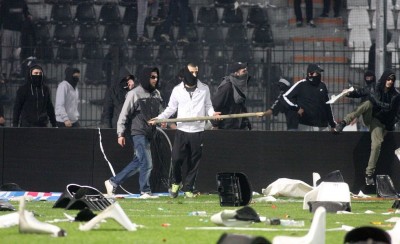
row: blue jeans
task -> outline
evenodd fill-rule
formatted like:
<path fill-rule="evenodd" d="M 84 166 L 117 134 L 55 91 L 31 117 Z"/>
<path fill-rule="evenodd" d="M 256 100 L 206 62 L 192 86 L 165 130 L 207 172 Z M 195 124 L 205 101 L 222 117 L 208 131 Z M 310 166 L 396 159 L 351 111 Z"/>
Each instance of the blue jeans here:
<path fill-rule="evenodd" d="M 150 143 L 147 138 L 143 135 L 136 135 L 132 137 L 133 147 L 135 154 L 133 160 L 121 171 L 115 176 L 110 178 L 111 184 L 116 187 L 120 185 L 127 179 L 138 172 L 139 172 L 139 181 L 140 189 L 141 193 L 151 192 L 150 183 L 149 181 L 152 168 L 152 158 L 151 154 Z"/>

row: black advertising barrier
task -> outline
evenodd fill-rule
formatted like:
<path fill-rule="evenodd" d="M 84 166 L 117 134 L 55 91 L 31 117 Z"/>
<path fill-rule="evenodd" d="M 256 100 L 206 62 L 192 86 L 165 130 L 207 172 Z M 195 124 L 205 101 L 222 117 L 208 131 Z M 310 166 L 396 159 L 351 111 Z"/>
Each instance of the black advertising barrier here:
<path fill-rule="evenodd" d="M 253 191 L 260 192 L 278 178 L 288 178 L 301 180 L 312 185 L 312 173 L 317 172 L 322 176 L 339 169 L 345 182 L 349 184 L 351 191 L 356 192 L 364 187 L 364 173 L 370 150 L 370 135 L 366 132 L 347 132 L 337 135 L 326 132 L 304 132 L 238 131 L 218 130 L 205 132 L 204 139 L 203 154 L 196 182 L 196 189 L 202 192 L 209 192 L 216 193 L 215 180 L 215 175 L 220 172 L 241 172 L 245 174 L 252 186 Z M 29 191 L 50 191 L 63 192 L 66 186 L 72 182 L 81 185 L 90 185 L 105 193 L 104 182 L 112 174 L 99 148 L 98 129 L 25 128 L 7 128 L 0 128 L 0 145 L 1 185 L 12 182 Z M 376 174 L 390 175 L 396 189 L 400 189 L 400 178 L 394 177 L 400 170 L 400 164 L 393 151 L 400 146 L 400 134 L 396 132 L 390 132 L 385 137 L 377 167 Z M 115 129 L 102 129 L 103 144 L 106 155 L 113 165 L 116 172 L 122 169 L 132 158 L 133 152 L 131 143 L 122 148 L 117 143 Z M 122 185 L 130 192 L 139 193 L 138 179 L 136 175 Z M 174 138 L 174 131 L 166 131 L 172 142 Z"/>

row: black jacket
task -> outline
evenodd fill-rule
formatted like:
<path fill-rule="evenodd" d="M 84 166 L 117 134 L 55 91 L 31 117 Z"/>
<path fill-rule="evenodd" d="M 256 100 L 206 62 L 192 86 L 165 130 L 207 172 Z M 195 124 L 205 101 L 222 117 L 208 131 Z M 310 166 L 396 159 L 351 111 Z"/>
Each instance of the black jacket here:
<path fill-rule="evenodd" d="M 286 118 L 287 130 L 294 130 L 298 129 L 299 120 L 298 117 L 297 112 L 292 110 L 288 108 L 283 100 L 283 95 L 286 91 L 280 91 L 280 92 L 273 104 L 272 104 L 270 108 L 272 111 L 272 115 L 276 116 L 280 113 L 284 113 Z"/>
<path fill-rule="evenodd" d="M 17 93 L 13 110 L 13 126 L 16 127 L 20 126 L 23 127 L 47 127 L 49 120 L 54 128 L 56 125 L 56 121 L 54 107 L 51 98 L 50 88 L 42 83 L 40 86 L 33 86 L 31 80 L 27 74 L 27 83 L 19 87 Z M 29 68 L 28 74 L 30 74 L 32 69 L 37 68 L 42 69 L 39 65 L 34 65 Z"/>
<path fill-rule="evenodd" d="M 212 103 L 215 111 L 221 112 L 222 115 L 229 114 L 234 114 L 247 113 L 247 109 L 245 103 L 245 101 L 241 103 L 235 103 L 234 96 L 233 86 L 231 82 L 227 82 L 227 83 L 219 87 L 214 96 L 212 100 Z M 221 129 L 246 129 L 244 128 L 252 129 L 248 118 L 235 118 L 233 119 L 226 119 L 217 121 L 215 120 L 211 121 L 212 125 Z"/>
<path fill-rule="evenodd" d="M 112 85 L 106 92 L 105 97 L 105 101 L 103 109 L 103 124 L 108 128 L 116 128 L 119 115 L 123 106 L 128 90 L 127 89 L 127 83 L 126 77 L 130 74 L 123 74 L 122 78 L 119 82 Z"/>
<path fill-rule="evenodd" d="M 301 108 L 305 109 L 304 110 L 304 114 L 299 118 L 299 123 L 310 126 L 323 127 L 327 127 L 328 123 L 332 128 L 336 126 L 330 104 L 325 104 L 329 99 L 328 95 L 328 91 L 326 86 L 322 81 L 316 85 L 312 84 L 309 80 L 303 79 L 294 84 L 283 96 L 285 104 L 293 111 L 297 111 Z"/>
<path fill-rule="evenodd" d="M 385 91 L 385 87 L 387 78 L 391 75 L 396 74 L 391 70 L 385 70 L 378 82 L 375 91 L 375 93 L 370 95 L 369 99 L 373 104 L 373 117 L 377 118 L 379 121 L 385 125 L 385 129 L 390 131 L 394 129 L 394 125 L 399 121 L 398 117 L 400 102 L 400 96 L 399 92 L 395 89 L 393 85 L 389 90 Z"/>

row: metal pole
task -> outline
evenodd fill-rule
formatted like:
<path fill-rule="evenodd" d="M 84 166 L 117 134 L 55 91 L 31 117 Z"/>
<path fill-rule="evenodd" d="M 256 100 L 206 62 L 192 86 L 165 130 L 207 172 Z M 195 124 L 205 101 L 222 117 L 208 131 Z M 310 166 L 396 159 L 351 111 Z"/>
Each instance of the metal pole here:
<path fill-rule="evenodd" d="M 380 77 L 384 70 L 386 66 L 386 58 L 385 60 L 386 54 L 386 20 L 387 0 L 381 0 L 383 1 L 377 0 L 376 3 L 376 39 L 375 67 L 375 71 L 376 77 Z"/>

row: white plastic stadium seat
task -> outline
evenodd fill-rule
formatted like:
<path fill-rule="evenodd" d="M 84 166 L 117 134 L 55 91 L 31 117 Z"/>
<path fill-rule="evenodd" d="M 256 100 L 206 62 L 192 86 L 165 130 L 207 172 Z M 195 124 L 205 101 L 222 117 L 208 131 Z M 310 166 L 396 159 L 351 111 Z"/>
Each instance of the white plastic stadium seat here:
<path fill-rule="evenodd" d="M 387 11 L 387 28 L 388 30 L 392 30 L 395 29 L 395 24 L 393 12 L 392 10 L 388 8 Z M 376 29 L 376 12 L 374 12 L 372 20 L 372 29 Z"/>
<path fill-rule="evenodd" d="M 350 192 L 348 184 L 344 182 L 321 182 L 321 184 L 319 185 L 311 191 L 307 193 L 304 197 L 303 204 L 303 209 L 309 209 L 308 202 L 313 201 L 321 201 L 344 202 L 349 202 L 350 204 Z"/>
<path fill-rule="evenodd" d="M 368 29 L 359 27 L 361 28 L 350 29 L 349 33 L 348 46 L 351 48 L 368 48 L 370 47 L 372 43 L 371 41 L 370 32 Z"/>
<path fill-rule="evenodd" d="M 352 1 L 347 1 L 347 9 L 361 8 L 365 8 L 365 9 L 369 8 L 368 1 L 369 0 L 350 0 Z"/>
<path fill-rule="evenodd" d="M 349 11 L 348 22 L 348 27 L 349 29 L 358 28 L 362 27 L 368 29 L 370 28 L 370 20 L 369 15 L 367 9 L 361 8 L 355 8 L 357 9 L 352 9 Z"/>
<path fill-rule="evenodd" d="M 315 212 L 309 232 L 304 236 L 300 237 L 284 236 L 278 236 L 274 237 L 272 243 L 275 244 L 318 244 L 325 243 L 325 239 L 326 233 L 325 235 L 326 227 L 326 211 L 324 207 L 319 207 Z"/>

